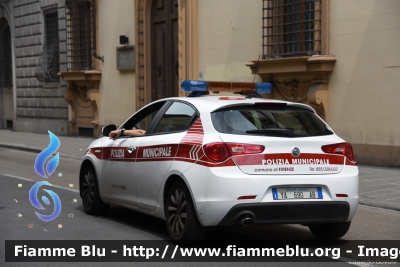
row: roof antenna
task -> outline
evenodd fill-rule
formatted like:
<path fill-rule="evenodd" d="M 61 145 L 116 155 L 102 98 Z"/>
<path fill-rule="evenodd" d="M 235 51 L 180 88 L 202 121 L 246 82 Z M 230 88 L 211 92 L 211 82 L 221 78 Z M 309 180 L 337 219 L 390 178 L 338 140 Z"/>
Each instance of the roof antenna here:
<path fill-rule="evenodd" d="M 251 84 L 250 94 L 245 97 L 250 99 L 253 97 L 251 96 L 261 97 L 256 91 L 256 89 L 253 96 L 253 88 L 255 84 L 255 78 L 256 74 L 254 74 L 253 79 L 252 86 Z M 260 59 L 261 55 L 259 55 L 258 60 L 259 63 Z"/>

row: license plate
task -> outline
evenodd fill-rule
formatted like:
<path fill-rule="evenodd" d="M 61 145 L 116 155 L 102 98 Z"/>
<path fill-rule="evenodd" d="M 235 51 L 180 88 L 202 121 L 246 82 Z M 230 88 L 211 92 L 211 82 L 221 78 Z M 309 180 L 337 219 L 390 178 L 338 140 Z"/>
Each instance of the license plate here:
<path fill-rule="evenodd" d="M 273 195 L 273 199 L 275 200 L 296 199 L 323 199 L 323 197 L 321 187 L 316 187 L 308 188 L 304 187 L 298 188 L 291 187 L 289 188 L 272 188 Z"/>

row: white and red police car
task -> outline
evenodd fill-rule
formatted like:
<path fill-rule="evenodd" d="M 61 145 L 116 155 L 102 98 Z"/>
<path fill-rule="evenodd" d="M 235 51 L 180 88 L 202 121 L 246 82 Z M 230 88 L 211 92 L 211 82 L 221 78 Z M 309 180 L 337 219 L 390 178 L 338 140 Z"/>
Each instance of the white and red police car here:
<path fill-rule="evenodd" d="M 227 83 L 184 80 L 181 86 L 184 91 L 191 91 L 194 97 L 177 97 L 158 100 L 142 108 L 122 124 L 119 128 L 132 129 L 139 128 L 147 131 L 145 135 L 133 137 L 123 135 L 114 141 L 108 137 L 110 131 L 116 129 L 115 124 L 103 128 L 103 137 L 91 143 L 83 158 L 80 171 L 79 186 L 85 212 L 89 214 L 102 214 L 113 204 L 136 210 L 165 220 L 171 238 L 175 240 L 202 239 L 208 226 L 220 226 L 262 224 L 298 224 L 307 225 L 313 234 L 319 238 L 336 239 L 347 233 L 358 204 L 358 170 L 351 145 L 336 135 L 328 125 L 308 105 L 248 96 L 201 96 L 208 91 L 222 91 L 226 89 L 247 92 L 252 83 Z M 269 92 L 271 88 L 269 83 L 256 83 L 257 92 Z"/>

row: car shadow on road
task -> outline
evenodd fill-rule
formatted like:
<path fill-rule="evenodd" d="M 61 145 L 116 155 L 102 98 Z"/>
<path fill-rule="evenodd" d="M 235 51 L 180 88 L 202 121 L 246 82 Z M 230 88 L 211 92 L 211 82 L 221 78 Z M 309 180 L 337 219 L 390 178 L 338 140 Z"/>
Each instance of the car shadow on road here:
<path fill-rule="evenodd" d="M 317 240 L 309 231 L 307 227 L 296 225 L 252 225 L 244 227 L 240 226 L 224 227 L 209 227 L 205 239 L 208 240 Z M 132 210 L 125 208 L 112 205 L 106 215 L 100 216 L 102 219 L 111 221 L 125 226 L 132 229 L 132 231 L 146 232 L 149 235 L 143 234 L 142 235 L 144 239 L 152 239 L 152 235 L 155 239 L 170 240 L 165 221 L 161 219 Z M 83 213 L 85 213 L 81 204 L 76 209 Z"/>

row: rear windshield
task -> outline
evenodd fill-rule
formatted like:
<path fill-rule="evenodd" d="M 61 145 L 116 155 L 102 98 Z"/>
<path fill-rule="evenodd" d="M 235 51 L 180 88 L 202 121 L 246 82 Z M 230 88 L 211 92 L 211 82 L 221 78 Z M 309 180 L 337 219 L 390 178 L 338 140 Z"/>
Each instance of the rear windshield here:
<path fill-rule="evenodd" d="M 232 107 L 215 111 L 211 115 L 212 121 L 215 128 L 218 132 L 222 133 L 244 135 L 259 135 L 285 137 L 303 137 L 329 135 L 333 134 L 329 127 L 316 115 L 311 111 L 303 108 L 286 106 L 240 106 L 238 107 Z"/>

